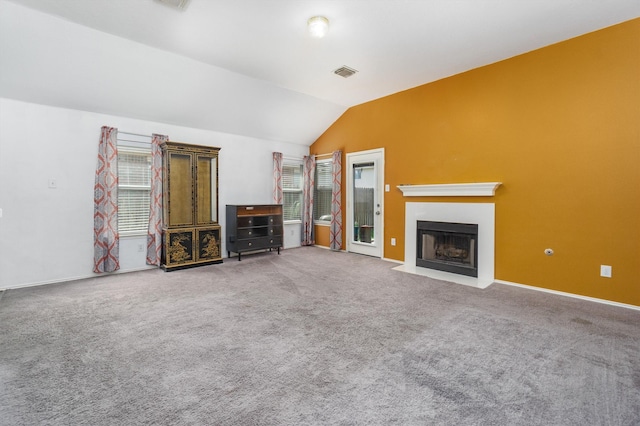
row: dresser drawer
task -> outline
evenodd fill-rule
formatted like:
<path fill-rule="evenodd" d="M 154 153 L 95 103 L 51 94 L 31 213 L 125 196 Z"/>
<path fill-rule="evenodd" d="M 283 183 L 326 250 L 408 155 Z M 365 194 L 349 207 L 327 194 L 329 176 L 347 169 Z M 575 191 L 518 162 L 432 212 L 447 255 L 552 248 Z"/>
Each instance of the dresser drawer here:
<path fill-rule="evenodd" d="M 281 237 L 283 234 L 283 230 L 282 226 L 269 226 L 268 229 L 268 236 L 271 237 Z"/>
<path fill-rule="evenodd" d="M 236 246 L 236 252 L 244 251 L 257 250 L 268 248 L 282 247 L 282 237 L 261 237 L 259 238 L 240 240 L 236 241 L 235 248 Z"/>
<path fill-rule="evenodd" d="M 246 217 L 237 217 L 237 226 L 238 228 L 249 227 L 253 227 L 255 224 L 255 218 L 252 216 L 248 216 Z"/>
<path fill-rule="evenodd" d="M 237 216 L 237 227 L 240 228 L 244 227 L 267 226 L 282 226 L 282 216 L 278 215 L 271 215 L 267 216 Z"/>
<path fill-rule="evenodd" d="M 271 226 L 282 226 L 283 223 L 282 220 L 283 219 L 281 215 L 274 215 L 268 217 L 268 225 Z"/>
<path fill-rule="evenodd" d="M 237 228 L 237 239 L 239 240 L 256 238 L 262 236 L 267 236 L 267 228 Z"/>

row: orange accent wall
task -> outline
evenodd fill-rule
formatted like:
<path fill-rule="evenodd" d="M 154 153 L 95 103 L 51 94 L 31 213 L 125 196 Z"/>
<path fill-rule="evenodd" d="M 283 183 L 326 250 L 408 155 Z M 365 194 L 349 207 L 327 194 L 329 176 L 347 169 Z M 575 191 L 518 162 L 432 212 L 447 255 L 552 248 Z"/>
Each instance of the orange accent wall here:
<path fill-rule="evenodd" d="M 313 227 L 315 233 L 314 235 L 315 245 L 326 247 L 330 247 L 330 226 L 323 226 L 317 225 Z M 344 241 L 344 228 L 343 230 L 343 250 L 346 246 L 346 241 Z M 343 223 L 345 223 L 344 220 L 344 211 L 343 214 Z M 343 204 L 347 201 L 342 200 Z"/>
<path fill-rule="evenodd" d="M 385 181 L 393 189 L 385 195 L 385 230 L 384 257 L 404 261 L 404 202 L 496 202 L 496 279 L 615 301 L 640 306 L 640 19 L 636 19 L 499 62 L 350 108 L 311 147 L 311 153 L 323 153 L 341 149 L 344 153 L 385 147 Z M 404 198 L 396 186 L 403 184 L 463 183 L 502 181 L 493 198 Z M 600 278 L 600 264 L 612 265 L 612 278 Z M 544 248 L 553 248 L 555 255 L 545 256 Z M 396 247 L 389 245 L 392 237 L 397 239 Z"/>

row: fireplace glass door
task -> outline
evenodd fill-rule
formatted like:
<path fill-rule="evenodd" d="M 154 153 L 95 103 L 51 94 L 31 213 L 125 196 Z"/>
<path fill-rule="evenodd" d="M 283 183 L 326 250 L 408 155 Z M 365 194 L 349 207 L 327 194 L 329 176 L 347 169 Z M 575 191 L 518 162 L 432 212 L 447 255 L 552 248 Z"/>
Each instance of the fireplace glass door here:
<path fill-rule="evenodd" d="M 416 265 L 420 266 L 474 277 L 478 277 L 477 258 L 478 225 L 474 224 L 468 224 L 422 221 L 418 221 L 417 232 L 417 256 Z"/>

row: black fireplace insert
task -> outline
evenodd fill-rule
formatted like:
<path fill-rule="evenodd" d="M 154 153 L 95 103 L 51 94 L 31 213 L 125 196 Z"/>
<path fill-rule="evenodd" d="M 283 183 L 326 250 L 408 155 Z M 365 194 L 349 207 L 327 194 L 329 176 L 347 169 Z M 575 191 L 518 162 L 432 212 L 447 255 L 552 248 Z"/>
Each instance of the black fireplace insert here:
<path fill-rule="evenodd" d="M 478 224 L 472 224 L 423 221 L 417 221 L 417 252 L 416 266 L 424 267 L 474 277 L 478 276 L 477 260 L 478 250 Z"/>

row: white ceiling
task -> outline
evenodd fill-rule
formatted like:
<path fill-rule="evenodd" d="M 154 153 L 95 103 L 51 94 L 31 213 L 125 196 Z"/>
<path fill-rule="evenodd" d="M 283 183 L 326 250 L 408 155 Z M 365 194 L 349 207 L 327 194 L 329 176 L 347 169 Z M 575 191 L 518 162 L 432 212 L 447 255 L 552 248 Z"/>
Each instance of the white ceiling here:
<path fill-rule="evenodd" d="M 280 102 L 283 94 L 301 103 L 289 107 L 317 111 L 321 125 L 290 133 L 266 132 L 255 129 L 248 135 L 306 144 L 312 143 L 346 108 L 507 58 L 640 16 L 640 0 L 241 0 L 191 0 L 185 11 L 176 10 L 153 0 L 10 0 L 15 3 L 106 33 L 147 45 L 251 78 L 254 83 L 272 89 L 255 92 L 261 106 Z M 330 20 L 330 31 L 324 39 L 315 39 L 306 34 L 306 20 L 313 15 L 324 15 Z M 344 64 L 360 72 L 346 79 L 331 72 Z M 247 122 L 261 113 L 246 108 Z M 273 117 L 284 126 L 295 125 L 282 117 Z M 211 125 L 194 123 L 198 127 L 211 128 Z M 320 111 L 331 111 L 324 117 Z M 282 114 L 291 114 L 285 107 Z"/>

